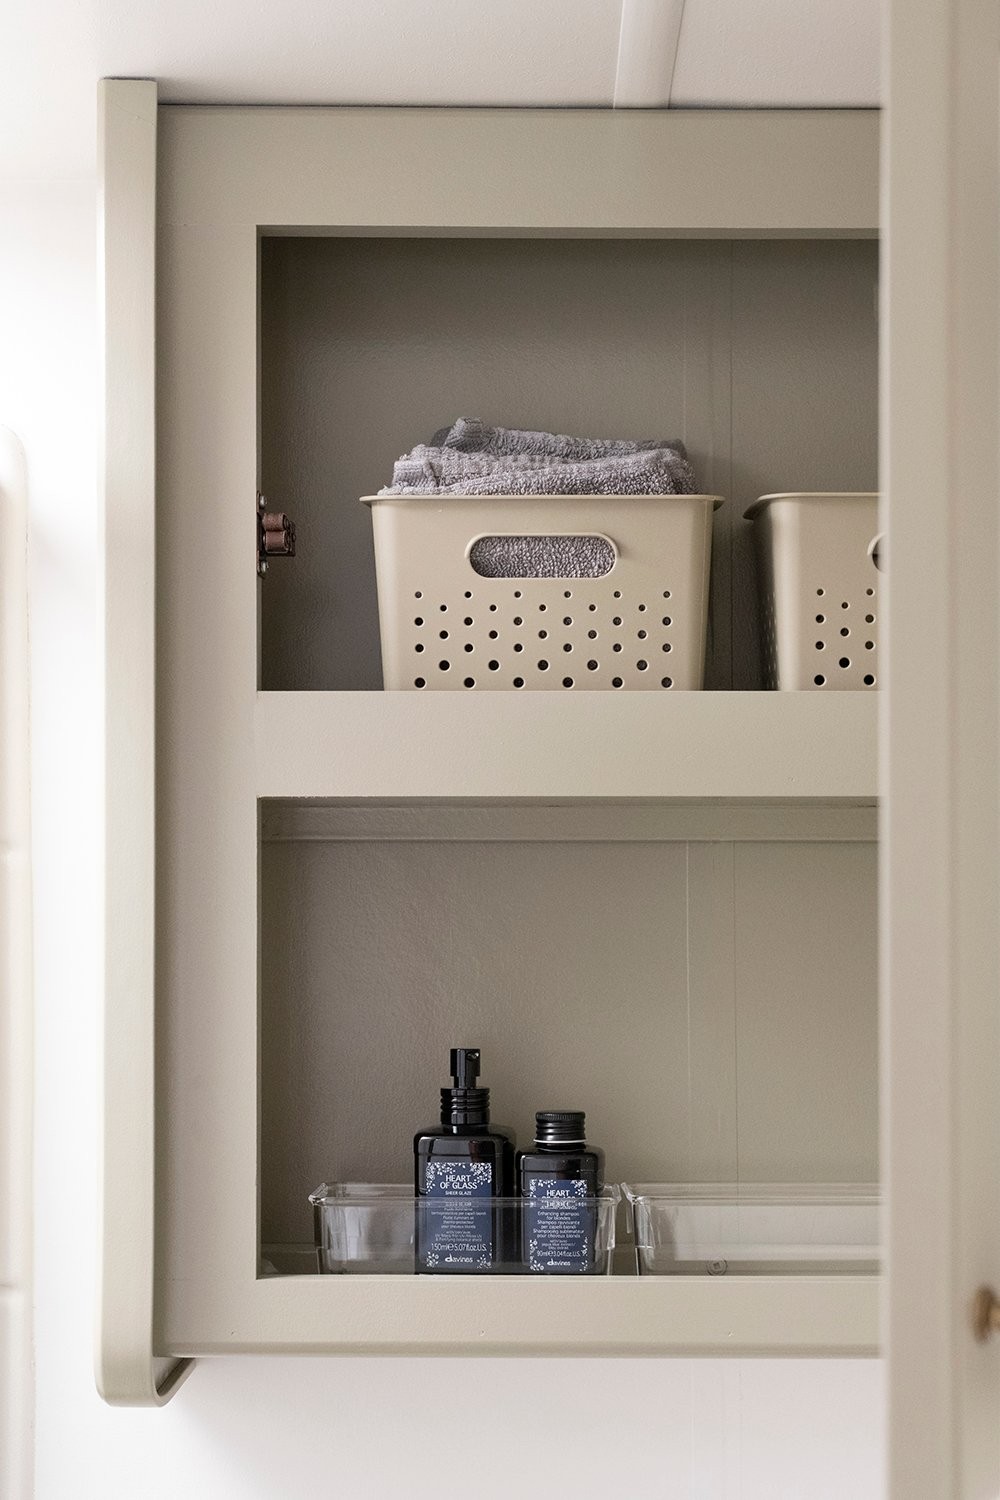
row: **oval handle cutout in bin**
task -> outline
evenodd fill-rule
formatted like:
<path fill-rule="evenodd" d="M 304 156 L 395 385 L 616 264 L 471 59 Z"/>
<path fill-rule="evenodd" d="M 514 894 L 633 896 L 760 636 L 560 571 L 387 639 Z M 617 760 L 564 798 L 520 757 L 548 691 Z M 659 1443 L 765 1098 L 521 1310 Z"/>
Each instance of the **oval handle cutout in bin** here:
<path fill-rule="evenodd" d="M 481 577 L 504 578 L 602 578 L 612 571 L 619 555 L 614 544 L 606 535 L 595 533 L 575 534 L 486 534 L 475 537 L 469 544 L 466 555 L 474 572 Z"/>

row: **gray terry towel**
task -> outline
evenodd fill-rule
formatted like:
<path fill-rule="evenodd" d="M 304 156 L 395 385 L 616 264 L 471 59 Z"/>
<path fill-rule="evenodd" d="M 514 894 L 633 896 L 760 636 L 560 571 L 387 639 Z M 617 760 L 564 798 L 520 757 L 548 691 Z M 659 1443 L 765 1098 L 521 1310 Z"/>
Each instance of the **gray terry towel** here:
<path fill-rule="evenodd" d="M 480 453 L 467 453 L 445 448 L 421 444 L 416 446 L 394 463 L 392 486 L 396 489 L 413 487 L 418 493 L 437 492 L 444 485 L 460 484 L 492 474 L 500 484 L 505 474 L 517 469 L 551 469 L 556 461 L 545 455 L 512 455 L 502 458 Z"/>
<path fill-rule="evenodd" d="M 539 431 L 511 429 L 489 426 L 477 418 L 460 418 L 449 428 L 444 428 L 435 433 L 430 446 L 453 449 L 461 452 L 490 454 L 496 457 L 520 455 L 543 455 L 563 462 L 605 457 L 623 456 L 656 449 L 672 449 L 683 459 L 688 455 L 680 439 L 621 440 L 578 437 Z"/>
<path fill-rule="evenodd" d="M 528 534 L 521 536 L 502 535 L 479 537 L 469 550 L 469 560 L 475 572 L 483 577 L 504 578 L 597 578 L 607 575 L 615 561 L 614 549 L 604 538 L 592 535 L 542 536 Z"/>
<path fill-rule="evenodd" d="M 395 463 L 392 484 L 378 493 L 389 496 L 626 495 L 664 495 L 697 493 L 697 485 L 680 440 L 627 441 L 577 438 L 564 435 L 489 427 L 476 419 L 459 419 L 452 427 L 436 433 L 431 445 L 419 445 Z M 606 541 L 588 535 L 528 536 L 486 536 L 476 541 L 473 567 L 484 577 L 600 577 L 607 573 L 612 561 Z"/>
<path fill-rule="evenodd" d="M 455 455 L 421 446 L 418 457 L 404 456 L 395 466 L 393 484 L 378 492 L 382 495 L 500 496 L 517 495 L 664 495 L 697 493 L 692 467 L 672 448 L 655 449 L 626 455 L 596 458 L 572 462 L 526 463 L 524 458 L 535 459 L 537 455 L 513 456 L 513 460 L 500 458 L 485 466 L 480 455 L 471 455 L 476 462 L 455 462 Z"/>

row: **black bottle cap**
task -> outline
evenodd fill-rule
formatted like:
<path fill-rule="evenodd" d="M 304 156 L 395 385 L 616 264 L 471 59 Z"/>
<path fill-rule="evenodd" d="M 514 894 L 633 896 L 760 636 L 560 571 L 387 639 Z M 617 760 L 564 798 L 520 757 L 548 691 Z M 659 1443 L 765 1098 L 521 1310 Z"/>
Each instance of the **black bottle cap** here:
<path fill-rule="evenodd" d="M 450 1069 L 453 1079 L 453 1086 L 457 1089 L 471 1089 L 475 1087 L 480 1071 L 480 1049 L 452 1048 L 450 1054 Z"/>
<path fill-rule="evenodd" d="M 480 1068 L 480 1052 L 478 1048 L 453 1048 L 450 1053 L 450 1069 L 453 1080 L 452 1087 L 441 1089 L 441 1121 L 443 1125 L 485 1126 L 489 1124 L 489 1110 L 490 1092 L 488 1088 L 476 1086 Z"/>
<path fill-rule="evenodd" d="M 582 1146 L 586 1144 L 585 1123 L 585 1111 L 544 1111 L 536 1113 L 535 1140 L 536 1144 L 555 1144 L 571 1146 Z"/>

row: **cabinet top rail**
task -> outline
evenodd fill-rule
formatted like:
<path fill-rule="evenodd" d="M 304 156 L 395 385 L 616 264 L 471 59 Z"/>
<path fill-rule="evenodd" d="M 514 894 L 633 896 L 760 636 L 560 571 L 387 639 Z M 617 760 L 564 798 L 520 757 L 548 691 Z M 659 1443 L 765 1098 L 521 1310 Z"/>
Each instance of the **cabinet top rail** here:
<path fill-rule="evenodd" d="M 161 106 L 160 221 L 167 224 L 253 226 L 269 233 L 739 237 L 872 237 L 878 232 L 878 113 L 874 111 L 647 111 L 501 109 Z"/>

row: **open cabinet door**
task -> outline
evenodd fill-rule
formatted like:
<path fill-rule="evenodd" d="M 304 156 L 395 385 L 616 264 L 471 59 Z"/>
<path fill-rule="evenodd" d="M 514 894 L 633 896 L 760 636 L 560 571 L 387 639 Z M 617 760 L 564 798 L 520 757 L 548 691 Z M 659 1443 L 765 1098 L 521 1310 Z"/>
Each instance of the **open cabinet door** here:
<path fill-rule="evenodd" d="M 893 1500 L 994 1497 L 1000 1493 L 1000 1338 L 976 1326 L 977 1291 L 1000 1286 L 1000 986 L 998 900 L 998 435 L 998 8 L 995 0 L 889 0 L 888 120 L 884 138 L 884 205 L 887 233 L 883 317 L 883 464 L 890 599 L 887 691 L 883 698 L 883 1138 L 888 1191 L 888 1289 L 883 1323 L 889 1380 L 889 1493 Z"/>

